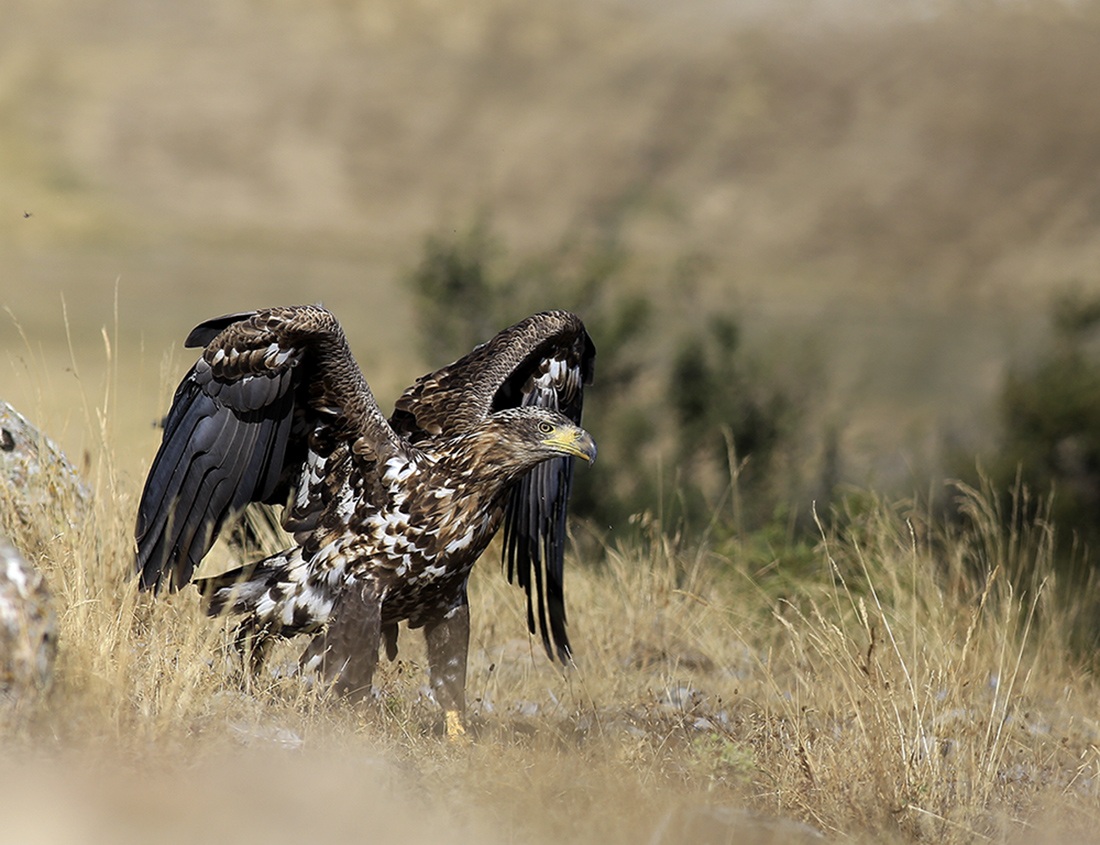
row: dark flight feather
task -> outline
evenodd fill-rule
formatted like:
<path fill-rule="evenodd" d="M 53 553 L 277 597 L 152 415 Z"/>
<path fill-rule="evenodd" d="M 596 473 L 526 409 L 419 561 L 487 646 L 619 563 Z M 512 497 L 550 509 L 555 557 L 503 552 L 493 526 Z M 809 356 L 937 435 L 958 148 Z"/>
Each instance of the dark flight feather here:
<path fill-rule="evenodd" d="M 541 312 L 509 328 L 454 363 L 421 378 L 398 399 L 391 423 L 414 443 L 430 437 L 440 437 L 475 425 L 491 412 L 510 407 L 535 406 L 556 410 L 580 425 L 584 386 L 593 382 L 595 347 L 579 318 L 567 312 Z M 526 592 L 529 631 L 541 636 L 547 654 L 567 663 L 572 650 L 567 636 L 563 592 L 563 562 L 566 537 L 565 510 L 572 486 L 573 458 L 558 458 L 540 464 L 515 483 L 505 503 L 503 559 L 510 579 Z"/>

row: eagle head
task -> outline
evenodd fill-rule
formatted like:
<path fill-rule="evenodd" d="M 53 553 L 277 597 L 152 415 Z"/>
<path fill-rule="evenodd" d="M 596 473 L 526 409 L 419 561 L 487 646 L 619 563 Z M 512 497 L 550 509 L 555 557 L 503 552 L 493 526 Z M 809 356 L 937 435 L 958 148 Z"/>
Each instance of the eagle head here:
<path fill-rule="evenodd" d="M 557 411 L 535 406 L 528 406 L 498 411 L 491 415 L 489 425 L 493 434 L 495 459 L 508 463 L 505 453 L 526 469 L 548 459 L 562 457 L 578 457 L 591 464 L 596 459 L 597 448 L 594 440 L 590 434 Z"/>

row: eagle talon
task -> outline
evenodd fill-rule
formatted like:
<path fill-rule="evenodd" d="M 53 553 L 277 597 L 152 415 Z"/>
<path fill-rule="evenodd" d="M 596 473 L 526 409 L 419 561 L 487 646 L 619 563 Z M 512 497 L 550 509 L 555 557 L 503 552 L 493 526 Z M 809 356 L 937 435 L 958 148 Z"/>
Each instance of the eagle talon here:
<path fill-rule="evenodd" d="M 467 732 L 463 722 L 462 715 L 459 711 L 451 710 L 445 711 L 445 737 L 450 742 L 458 744 L 469 744 L 471 740 Z"/>

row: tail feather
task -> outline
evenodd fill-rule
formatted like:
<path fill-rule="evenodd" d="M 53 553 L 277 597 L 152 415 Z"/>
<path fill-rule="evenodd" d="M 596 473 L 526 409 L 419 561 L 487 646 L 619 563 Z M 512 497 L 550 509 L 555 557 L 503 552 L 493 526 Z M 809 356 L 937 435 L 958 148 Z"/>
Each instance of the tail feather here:
<path fill-rule="evenodd" d="M 203 595 L 205 611 L 209 616 L 230 614 L 247 616 L 245 623 L 252 628 L 286 636 L 314 631 L 327 621 L 332 609 L 333 594 L 329 584 L 324 581 L 316 582 L 310 578 L 309 568 L 302 559 L 300 548 L 295 548 L 225 573 L 196 581 Z"/>
<path fill-rule="evenodd" d="M 225 614 L 256 614 L 263 596 L 280 583 L 289 581 L 289 565 L 285 555 L 280 554 L 254 564 L 249 564 L 209 578 L 196 579 L 196 583 L 204 599 L 204 608 L 207 615 L 213 617 Z"/>

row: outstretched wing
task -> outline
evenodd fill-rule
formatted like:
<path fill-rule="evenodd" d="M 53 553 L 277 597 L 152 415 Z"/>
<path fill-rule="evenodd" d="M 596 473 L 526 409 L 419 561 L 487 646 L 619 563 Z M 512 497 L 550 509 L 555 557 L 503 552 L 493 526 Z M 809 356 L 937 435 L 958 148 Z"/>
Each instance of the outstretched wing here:
<path fill-rule="evenodd" d="M 479 424 L 489 413 L 509 406 L 536 405 L 555 409 L 580 424 L 584 385 L 592 382 L 595 348 L 579 317 L 564 310 L 538 313 L 504 330 L 457 361 L 417 380 L 397 401 L 391 422 L 395 429 L 411 441 L 454 436 Z M 510 582 L 515 579 L 526 592 L 529 631 L 540 634 L 548 654 L 566 662 L 570 654 L 563 597 L 563 569 L 566 506 L 572 484 L 573 458 L 562 458 L 544 462 L 516 482 L 508 495 L 504 517 L 504 555 Z"/>
<path fill-rule="evenodd" d="M 188 337 L 186 346 L 205 346 L 202 355 L 179 385 L 165 422 L 163 440 L 149 472 L 137 515 L 137 567 L 143 589 L 181 588 L 210 547 L 226 518 L 252 502 L 285 503 L 293 490 L 296 496 L 283 521 L 294 531 L 307 531 L 314 526 L 328 499 L 334 494 L 330 462 L 337 457 L 382 460 L 403 447 L 379 410 L 349 350 L 344 333 L 331 313 L 317 306 L 299 306 L 228 315 L 202 323 Z"/>

